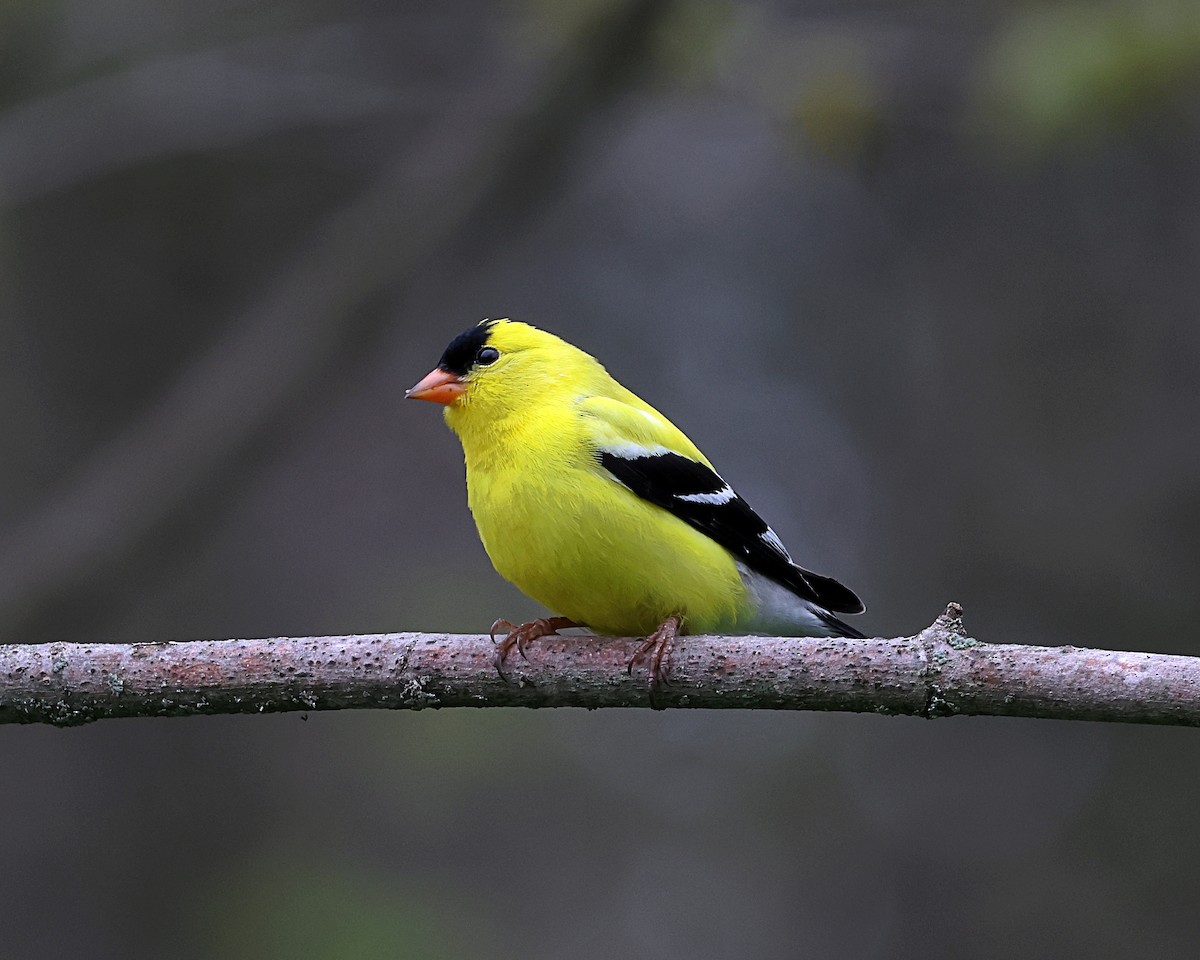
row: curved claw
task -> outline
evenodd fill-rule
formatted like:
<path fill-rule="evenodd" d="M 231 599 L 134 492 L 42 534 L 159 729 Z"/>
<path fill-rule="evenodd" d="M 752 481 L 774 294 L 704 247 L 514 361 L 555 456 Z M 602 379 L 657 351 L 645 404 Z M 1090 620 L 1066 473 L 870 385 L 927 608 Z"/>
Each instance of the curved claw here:
<path fill-rule="evenodd" d="M 670 665 L 669 656 L 671 646 L 679 632 L 682 622 L 679 616 L 668 617 L 653 633 L 648 636 L 631 657 L 627 665 L 627 673 L 631 675 L 635 665 L 649 658 L 649 681 L 651 705 L 657 708 L 655 701 L 655 694 L 659 687 L 667 685 Z"/>
<path fill-rule="evenodd" d="M 541 637 L 556 634 L 557 630 L 580 625 L 566 617 L 541 618 L 517 626 L 506 619 L 497 619 L 491 627 L 490 636 L 497 649 L 493 661 L 499 675 L 505 682 L 509 682 L 508 677 L 503 668 L 506 657 L 515 646 L 522 658 L 528 662 L 526 647 L 533 641 Z M 508 633 L 504 639 L 497 643 L 496 632 L 501 629 L 507 629 Z"/>

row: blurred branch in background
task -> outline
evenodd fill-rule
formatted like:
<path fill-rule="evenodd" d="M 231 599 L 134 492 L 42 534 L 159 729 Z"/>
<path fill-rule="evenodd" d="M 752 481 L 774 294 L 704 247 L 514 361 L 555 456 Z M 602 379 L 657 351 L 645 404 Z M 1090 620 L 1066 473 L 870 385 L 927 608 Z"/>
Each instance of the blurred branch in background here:
<path fill-rule="evenodd" d="M 8 204 L 22 203 L 132 165 L 148 163 L 164 155 L 191 150 L 211 150 L 303 124 L 340 123 L 356 117 L 398 110 L 396 93 L 385 88 L 356 82 L 343 77 L 245 67 L 237 63 L 226 49 L 184 56 L 162 57 L 21 104 L 0 117 L 0 200 Z"/>
<path fill-rule="evenodd" d="M 605 6 L 537 71 L 521 76 L 516 90 L 500 84 L 445 111 L 422 142 L 409 146 L 369 189 L 334 214 L 215 344 L 201 354 L 147 411 L 81 469 L 77 477 L 7 534 L 0 549 L 0 623 L 10 634 L 20 632 L 68 591 L 103 569 L 127 560 L 151 532 L 178 514 L 310 384 L 355 349 L 377 319 L 358 308 L 392 284 L 401 283 L 429 256 L 476 219 L 507 210 L 513 197 L 553 179 L 554 167 L 585 121 L 606 99 L 620 92 L 652 53 L 656 27 L 671 8 L 665 0 L 633 0 Z M 15 171 L 32 169 L 11 141 L 29 118 L 18 113 L 0 128 L 0 147 Z M 175 72 L 205 72 L 204 58 L 175 62 Z M 86 89 L 64 97 L 84 110 Z M 43 188 L 29 176 L 16 182 L 27 192 Z"/>
<path fill-rule="evenodd" d="M 471 706 L 679 707 L 830 710 L 919 716 L 994 715 L 1200 726 L 1200 658 L 1090 649 L 981 643 L 965 634 L 958 604 L 951 604 L 932 626 L 911 638 L 862 639 L 684 636 L 672 648 L 670 681 L 656 691 L 653 705 L 643 677 L 624 668 L 641 640 L 570 636 L 539 639 L 527 662 L 509 664 L 509 681 L 496 674 L 492 644 L 484 636 L 407 633 L 357 636 L 130 644 L 53 644 L 0 646 L 0 723 L 46 723 L 67 727 L 107 718 L 376 708 L 411 709 Z"/>

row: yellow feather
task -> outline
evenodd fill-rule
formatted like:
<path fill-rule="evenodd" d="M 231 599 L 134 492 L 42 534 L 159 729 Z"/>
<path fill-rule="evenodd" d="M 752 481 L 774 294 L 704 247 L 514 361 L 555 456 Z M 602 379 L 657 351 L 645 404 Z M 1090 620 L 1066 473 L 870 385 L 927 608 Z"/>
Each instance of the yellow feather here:
<path fill-rule="evenodd" d="M 497 321 L 487 341 L 501 353 L 495 364 L 470 369 L 464 394 L 445 410 L 446 421 L 460 439 L 465 453 L 469 504 L 486 551 L 498 572 L 552 611 L 609 634 L 646 635 L 671 615 L 682 615 L 689 632 L 712 632 L 728 629 L 751 614 L 751 600 L 732 557 L 723 547 L 675 516 L 628 491 L 599 466 L 596 450 L 626 444 L 657 446 L 710 465 L 690 440 L 660 413 L 612 379 L 594 358 L 551 334 L 518 322 Z"/>

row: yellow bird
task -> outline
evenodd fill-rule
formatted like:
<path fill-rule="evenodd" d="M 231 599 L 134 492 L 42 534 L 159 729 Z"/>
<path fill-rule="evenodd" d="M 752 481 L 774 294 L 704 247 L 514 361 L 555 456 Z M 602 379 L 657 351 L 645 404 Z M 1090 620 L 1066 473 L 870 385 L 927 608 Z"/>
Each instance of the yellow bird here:
<path fill-rule="evenodd" d="M 469 504 L 482 542 L 497 572 L 558 615 L 518 626 L 499 619 L 491 629 L 509 631 L 497 651 L 497 669 L 515 645 L 522 656 L 529 641 L 569 626 L 586 626 L 603 634 L 647 636 L 629 667 L 651 654 L 651 686 L 662 680 L 664 656 L 677 633 L 772 633 L 776 635 L 862 637 L 833 614 L 860 614 L 865 608 L 855 593 L 835 580 L 796 566 L 777 535 L 716 471 L 694 444 L 662 414 L 615 381 L 595 358 L 542 329 L 506 319 L 486 319 L 450 341 L 436 368 L 405 394 L 445 405 L 445 420 L 464 446 Z"/>

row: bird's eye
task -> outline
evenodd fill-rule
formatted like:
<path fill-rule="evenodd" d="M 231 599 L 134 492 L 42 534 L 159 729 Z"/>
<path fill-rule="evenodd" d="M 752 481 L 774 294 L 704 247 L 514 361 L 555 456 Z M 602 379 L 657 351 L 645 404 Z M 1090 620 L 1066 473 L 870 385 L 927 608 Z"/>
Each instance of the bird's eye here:
<path fill-rule="evenodd" d="M 490 365 L 499 359 L 500 353 L 496 348 L 489 346 L 485 346 L 480 349 L 476 355 L 476 363 L 481 366 Z"/>

